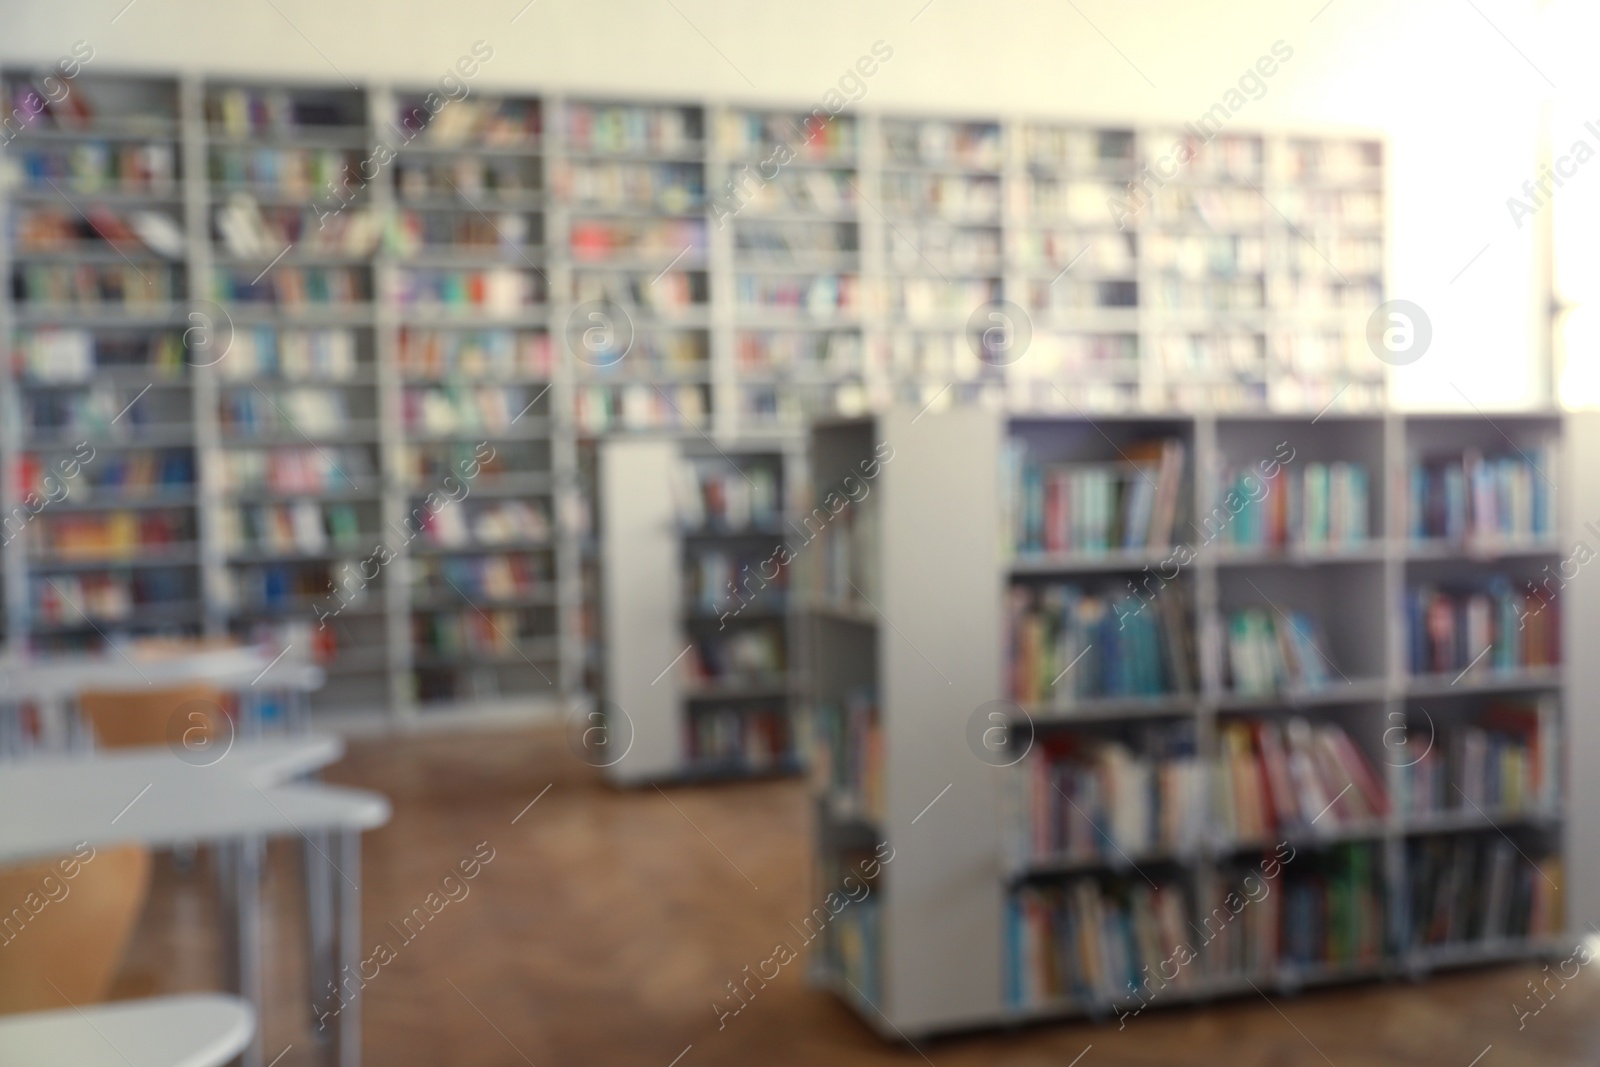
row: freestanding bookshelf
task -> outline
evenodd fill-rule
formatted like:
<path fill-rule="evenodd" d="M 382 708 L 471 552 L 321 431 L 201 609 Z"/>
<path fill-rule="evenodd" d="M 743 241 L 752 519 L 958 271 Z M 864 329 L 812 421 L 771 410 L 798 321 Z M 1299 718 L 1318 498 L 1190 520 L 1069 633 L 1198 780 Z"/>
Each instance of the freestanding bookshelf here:
<path fill-rule="evenodd" d="M 894 409 L 874 418 L 817 423 L 811 437 L 813 540 L 797 548 L 808 650 L 802 686 L 814 730 L 819 893 L 829 892 L 864 849 L 893 847 L 867 900 L 847 906 L 825 933 L 814 972 L 888 1037 L 1077 1014 L 1098 1017 L 1258 988 L 1279 991 L 1558 951 L 1573 920 L 1565 898 L 1592 904 L 1585 862 L 1569 849 L 1567 740 L 1573 735 L 1574 638 L 1553 576 L 1572 541 L 1559 414 L 1317 416 L 1142 414 L 1084 419 Z"/>
<path fill-rule="evenodd" d="M 600 692 L 610 734 L 625 751 L 605 751 L 603 762 L 614 781 L 628 783 L 787 773 L 797 770 L 799 724 L 794 720 L 791 663 L 793 653 L 786 569 L 778 555 L 790 519 L 789 456 L 769 446 L 722 446 L 649 436 L 607 440 L 598 447 L 600 559 L 596 580 L 603 665 Z"/>

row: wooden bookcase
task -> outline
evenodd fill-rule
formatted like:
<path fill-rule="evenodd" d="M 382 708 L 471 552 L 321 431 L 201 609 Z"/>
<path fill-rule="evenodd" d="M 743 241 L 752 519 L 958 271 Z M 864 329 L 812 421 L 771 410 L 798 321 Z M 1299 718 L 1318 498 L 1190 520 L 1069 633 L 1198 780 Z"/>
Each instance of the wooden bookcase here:
<path fill-rule="evenodd" d="M 1518 600 L 1527 636 L 1505 617 L 1481 653 L 1459 630 L 1457 663 L 1412 662 L 1408 600 L 1415 589 L 1526 594 L 1552 576 L 1580 533 L 1571 501 L 1583 493 L 1563 449 L 1564 416 L 1549 413 L 1249 415 L 1133 414 L 1088 419 L 896 408 L 876 417 L 817 423 L 811 437 L 813 541 L 795 546 L 807 641 L 801 692 L 815 735 L 818 900 L 858 855 L 885 843 L 894 851 L 865 900 L 847 905 L 823 936 L 813 972 L 888 1038 L 1074 1014 L 1095 1017 L 1259 989 L 1281 991 L 1553 952 L 1593 909 L 1592 865 L 1574 852 L 1566 813 L 1594 787 L 1571 752 L 1587 730 L 1587 701 L 1571 684 L 1584 668 L 1572 621 L 1587 597 Z M 1180 936 L 1196 950 L 1184 982 L 1124 990 L 1122 982 L 1040 991 L 1022 903 L 1093 890 L 1128 911 L 1149 885 L 1181 890 Z M 1015 441 L 1044 469 L 1120 471 L 1130 487 L 1156 469 L 1139 449 L 1155 440 L 1181 442 L 1184 460 L 1171 539 L 1094 546 L 1089 488 L 1062 504 L 1090 522 L 1088 547 L 1016 544 Z M 1017 604 L 1038 605 L 1047 587 L 1069 585 L 1112 606 L 1094 640 L 1113 641 L 1157 583 L 1156 599 L 1184 590 L 1176 635 L 1193 648 L 1182 672 L 1164 644 L 1155 685 L 1136 667 L 1081 684 L 1092 648 L 1061 644 L 1038 692 L 1019 690 L 1012 650 L 1025 647 Z M 1336 726 L 1371 772 L 1385 804 L 1374 818 L 1326 787 L 1329 809 L 1284 808 L 1259 832 L 1243 824 L 1227 749 L 1242 727 L 1288 730 L 1297 719 L 1319 734 Z M 1546 526 L 1449 537 L 1414 536 L 1410 485 L 1418 467 L 1472 449 L 1530 467 L 1503 475 L 1495 490 L 1548 509 Z M 1112 748 L 1157 765 L 1148 745 L 1174 735 L 1187 739 L 1190 785 L 1175 777 L 1086 812 L 1056 786 L 1082 817 L 1074 848 L 1029 835 L 1030 793 L 1044 761 L 1105 759 Z M 1353 488 L 1338 498 L 1347 537 L 1271 540 L 1247 536 L 1253 510 L 1228 503 L 1238 477 L 1270 458 L 1289 480 L 1319 465 L 1356 464 L 1366 472 L 1365 508 L 1352 510 Z M 1246 687 L 1229 626 L 1247 608 L 1284 621 L 1301 612 L 1316 623 L 1311 645 L 1326 667 L 1321 681 L 1284 676 L 1263 692 Z M 1503 852 L 1508 890 L 1503 909 L 1477 900 L 1446 927 L 1426 863 L 1461 853 L 1468 881 Z M 1231 949 L 1233 932 L 1200 939 L 1213 907 L 1282 843 L 1270 886 L 1286 912 L 1253 901 L 1234 922 L 1281 937 Z M 1528 740 L 1518 776 L 1472 777 L 1455 761 L 1472 726 Z M 1346 921 L 1327 938 L 1332 912 L 1303 911 L 1312 874 L 1354 884 Z M 1435 747 L 1445 761 L 1438 808 L 1401 802 L 1423 753 Z M 1135 813 L 1159 797 L 1190 800 L 1187 828 L 1166 836 Z M 1176 950 L 1151 923 L 1152 941 L 1131 949 L 1133 971 Z M 1123 848 L 1125 818 L 1151 829 L 1140 846 Z M 1455 789 L 1496 780 L 1500 805 Z M 1511 648 L 1535 661 L 1561 643 L 1558 665 L 1517 666 Z M 1502 935 L 1500 923 L 1526 920 L 1532 934 Z M 1308 928 L 1321 956 L 1300 954 Z M 1265 509 L 1287 479 L 1261 490 Z"/>

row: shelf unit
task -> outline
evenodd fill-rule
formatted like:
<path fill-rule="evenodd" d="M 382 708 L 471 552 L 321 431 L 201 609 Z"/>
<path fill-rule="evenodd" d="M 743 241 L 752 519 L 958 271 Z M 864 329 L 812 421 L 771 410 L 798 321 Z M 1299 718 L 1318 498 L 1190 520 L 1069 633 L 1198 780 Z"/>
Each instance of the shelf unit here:
<path fill-rule="evenodd" d="M 132 400 L 97 456 L 154 457 L 179 490 L 110 502 L 90 495 L 100 459 L 36 523 L 172 519 L 174 555 L 50 561 L 55 573 L 139 594 L 87 628 L 48 634 L 32 601 L 44 573 L 20 536 L 0 550 L 5 633 L 12 644 L 62 646 L 144 634 L 263 635 L 315 647 L 331 678 L 318 706 L 358 721 L 416 724 L 523 715 L 583 688 L 585 510 L 578 447 L 603 435 L 638 431 L 796 450 L 810 417 L 878 410 L 894 400 L 1049 411 L 1197 402 L 1346 407 L 1383 401 L 1350 311 L 1287 312 L 1294 301 L 1326 306 L 1383 285 L 1384 145 L 1364 135 L 1225 134 L 1118 229 L 1107 199 L 1170 149 L 1164 130 L 1038 120 L 817 112 L 707 100 L 620 100 L 478 86 L 423 122 L 421 87 L 111 72 L 89 64 L 67 83 L 72 95 L 0 147 L 8 217 L 0 327 L 14 353 L 62 325 L 83 345 L 112 345 L 88 372 L 39 382 L 19 356 L 3 379 L 0 498 L 10 515 L 25 498 L 23 459 L 55 455 L 27 429 L 35 415 L 109 418 Z M 1264 355 L 1223 390 L 1177 390 L 1176 372 L 1156 358 L 1169 334 L 1206 338 L 1231 331 Z M 413 534 L 419 506 L 480 442 L 497 450 L 461 507 L 469 537 L 441 546 Z M 967 299 L 1011 300 L 1031 318 L 1033 341 L 1021 358 L 975 354 Z M 70 280 L 109 297 L 63 307 L 30 299 Z M 159 264 L 161 286 L 123 291 L 110 283 L 136 264 Z M 10 108 L 43 76 L 23 65 L 0 71 Z M 518 574 L 486 602 L 464 590 L 488 569 Z M 164 350 L 161 376 L 134 370 L 133 341 Z M 1244 185 L 1282 209 L 1233 218 Z M 395 559 L 368 583 L 370 555 L 381 542 Z M 484 544 L 478 525 L 523 531 Z M 1292 385 L 1296 366 L 1319 375 L 1315 389 Z"/>
<path fill-rule="evenodd" d="M 763 445 L 721 447 L 671 437 L 637 436 L 602 441 L 595 456 L 600 554 L 589 576 L 598 636 L 592 686 L 601 696 L 612 734 L 626 750 L 604 765 L 617 783 L 724 778 L 792 773 L 798 769 L 800 728 L 793 715 L 793 638 L 788 607 L 787 570 L 780 548 L 790 536 L 792 457 L 779 448 Z"/>
<path fill-rule="evenodd" d="M 829 514 L 828 494 L 852 497 L 796 555 L 804 637 L 803 714 L 813 723 L 819 900 L 857 857 L 887 841 L 894 851 L 866 900 L 848 905 L 823 934 L 814 973 L 888 1038 L 1075 1015 L 1091 1017 L 1260 989 L 1279 990 L 1550 953 L 1592 908 L 1594 889 L 1563 814 L 1592 789 L 1568 750 L 1585 717 L 1572 683 L 1579 657 L 1565 598 L 1525 599 L 1492 630 L 1459 606 L 1447 670 L 1409 645 L 1408 593 L 1420 587 L 1522 597 L 1556 571 L 1578 532 L 1566 494 L 1581 491 L 1563 455 L 1564 416 L 1532 413 L 1476 415 L 1112 415 L 1088 419 L 897 407 L 875 417 L 818 422 L 811 436 L 813 515 Z M 1482 477 L 1495 507 L 1547 510 L 1541 524 L 1441 542 L 1410 526 L 1414 472 L 1470 448 L 1528 467 Z M 1317 779 L 1330 807 L 1315 812 L 1294 782 L 1273 795 L 1268 771 L 1248 770 L 1263 796 L 1249 819 L 1235 745 L 1271 736 L 1359 754 L 1351 763 L 1306 764 L 1314 775 L 1347 775 L 1359 801 Z M 1258 692 L 1232 626 L 1249 608 L 1289 625 L 1302 612 L 1323 671 L 1281 674 Z M 1048 950 L 1029 938 L 1049 907 L 1091 911 L 1106 930 L 1093 953 L 1126 952 L 1126 969 L 1104 961 L 1078 986 L 1059 958 L 1060 988 L 1042 988 Z M 1460 878 L 1515 888 L 1451 921 L 1435 893 L 1453 863 Z M 1150 442 L 1182 442 L 1170 542 L 1140 500 L 1147 476 L 1157 517 L 1167 482 Z M 1268 892 L 1219 923 L 1212 910 L 1284 841 Z M 1194 946 L 1180 983 L 1125 989 L 1121 980 L 1176 951 L 1179 940 Z M 1365 467 L 1365 506 L 1356 491 L 1292 489 L 1330 473 L 1335 463 Z M 1287 544 L 1255 532 L 1278 496 L 1288 505 Z M 1492 736 L 1498 775 L 1457 760 Z M 1255 509 L 1227 496 L 1252 469 L 1264 487 Z M 1336 913 L 1318 912 L 1312 874 L 1340 887 Z M 1432 744 L 1440 750 L 1430 779 L 1410 768 Z M 1051 776 L 1052 768 L 1090 768 L 1092 784 Z M 1310 499 L 1338 500 L 1326 527 Z M 1146 644 L 1139 616 L 1148 609 L 1159 637 Z M 1012 537 L 1017 529 L 1047 531 L 1043 544 Z M 1376 779 L 1356 786 L 1358 762 Z M 1438 643 L 1440 618 L 1424 615 Z M 1493 647 L 1467 649 L 1485 632 Z"/>

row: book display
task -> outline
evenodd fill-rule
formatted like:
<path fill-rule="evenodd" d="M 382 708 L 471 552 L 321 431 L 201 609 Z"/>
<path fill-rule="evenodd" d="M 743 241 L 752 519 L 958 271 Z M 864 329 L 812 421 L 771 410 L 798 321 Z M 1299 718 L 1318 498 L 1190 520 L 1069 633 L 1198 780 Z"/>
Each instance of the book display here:
<path fill-rule="evenodd" d="M 861 849 L 885 843 L 897 857 L 878 877 L 871 916 L 825 944 L 813 975 L 889 1037 L 1071 1015 L 1110 1019 L 1160 1004 L 1397 975 L 1555 951 L 1567 929 L 1570 630 L 1555 592 L 1573 573 L 1565 564 L 1562 416 L 1495 413 L 1507 456 L 1468 455 L 1486 424 L 1480 415 L 1132 415 L 1071 418 L 901 407 L 872 418 L 818 422 L 812 436 L 814 538 L 793 547 L 806 638 L 802 680 L 816 809 L 819 891 Z"/>

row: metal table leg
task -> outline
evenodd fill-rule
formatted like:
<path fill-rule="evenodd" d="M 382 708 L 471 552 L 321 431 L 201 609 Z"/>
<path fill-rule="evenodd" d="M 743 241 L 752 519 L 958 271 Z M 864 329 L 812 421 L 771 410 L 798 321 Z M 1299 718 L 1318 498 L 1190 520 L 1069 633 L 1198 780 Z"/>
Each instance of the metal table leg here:
<path fill-rule="evenodd" d="M 339 977 L 344 989 L 344 1006 L 339 1018 L 338 1055 L 339 1067 L 359 1067 L 361 1054 L 361 921 L 362 917 L 360 891 L 361 833 L 356 829 L 343 829 L 338 832 L 338 865 L 343 876 L 335 881 L 339 919 L 338 947 L 340 966 Z"/>
<path fill-rule="evenodd" d="M 313 831 L 306 835 L 303 854 L 307 899 L 308 953 L 308 976 L 314 1037 L 325 1041 L 332 1033 L 322 1024 L 322 1014 L 337 1003 L 335 963 L 334 869 L 327 859 L 331 843 L 327 832 Z"/>
<path fill-rule="evenodd" d="M 234 890 L 236 913 L 236 937 L 237 987 L 240 997 L 252 1005 L 256 1013 L 257 1027 L 254 1036 L 241 1055 L 242 1067 L 262 1067 L 264 1048 L 262 1032 L 265 1018 L 262 941 L 261 889 L 263 840 L 258 837 L 245 837 L 233 846 L 235 863 Z"/>

